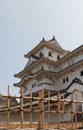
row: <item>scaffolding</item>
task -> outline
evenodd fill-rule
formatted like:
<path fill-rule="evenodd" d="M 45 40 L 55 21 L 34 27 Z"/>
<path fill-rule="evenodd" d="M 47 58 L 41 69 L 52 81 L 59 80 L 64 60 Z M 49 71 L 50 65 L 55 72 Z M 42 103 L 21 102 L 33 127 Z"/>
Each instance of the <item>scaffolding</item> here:
<path fill-rule="evenodd" d="M 77 109 L 79 102 L 82 106 L 83 102 L 83 101 L 79 101 L 77 98 L 77 95 L 75 95 L 75 100 L 73 94 L 71 94 L 71 99 L 69 100 L 64 98 L 64 94 L 61 94 L 59 91 L 55 98 L 50 96 L 50 91 L 48 91 L 48 93 L 46 97 L 45 96 L 44 90 L 40 90 L 39 92 L 39 96 L 33 98 L 32 89 L 30 91 L 30 95 L 28 96 L 24 96 L 23 93 L 23 87 L 20 88 L 20 96 L 11 96 L 10 93 L 10 87 L 8 86 L 8 96 L 2 95 L 1 96 L 8 99 L 7 102 L 7 107 L 3 108 L 0 108 L 0 115 L 3 115 L 1 114 L 6 113 L 7 115 L 7 121 L 8 122 L 0 124 L 1 129 L 3 127 L 10 129 L 11 128 L 42 128 L 40 129 L 45 128 L 76 128 L 83 125 L 83 111 L 78 111 L 78 109 Z M 20 118 L 19 122 L 11 122 L 10 117 L 10 116 L 13 111 L 16 115 L 19 111 L 20 115 L 19 113 Z M 12 106 L 10 105 L 10 101 L 12 97 L 16 99 L 20 99 L 20 102 L 14 106 Z M 38 115 L 38 120 L 37 122 L 33 122 L 33 113 L 37 113 Z M 29 113 L 29 121 L 26 121 L 25 123 L 24 117 L 24 113 Z M 71 120 L 69 121 L 65 121 L 65 114 L 70 114 L 71 116 Z M 51 122 L 51 118 L 50 120 L 51 114 L 55 114 L 57 115 L 53 117 L 57 119 L 55 122 Z M 65 105 L 68 104 L 72 104 L 70 105 L 71 110 L 69 111 L 65 111 Z M 78 119 L 78 115 L 81 115 L 82 119 L 82 120 L 79 121 Z M 24 101 L 26 98 L 28 101 L 27 106 L 26 103 Z M 45 114 L 47 114 L 47 121 L 45 121 Z M 36 107 L 37 105 L 37 109 Z"/>

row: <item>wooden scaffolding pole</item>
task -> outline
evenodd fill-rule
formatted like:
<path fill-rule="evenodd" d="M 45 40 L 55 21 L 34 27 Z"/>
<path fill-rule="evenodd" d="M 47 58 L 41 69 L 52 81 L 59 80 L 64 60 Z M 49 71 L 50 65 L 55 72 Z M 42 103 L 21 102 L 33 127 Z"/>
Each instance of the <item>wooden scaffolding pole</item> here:
<path fill-rule="evenodd" d="M 21 128 L 23 128 L 23 118 L 24 114 L 23 109 L 23 86 L 21 86 L 20 89 L 20 95 L 21 93 L 20 98 L 20 112 L 21 124 Z"/>
<path fill-rule="evenodd" d="M 48 91 L 48 127 L 50 127 L 50 91 Z"/>
<path fill-rule="evenodd" d="M 71 107 L 72 111 L 71 109 L 71 116 L 72 126 L 73 128 L 74 120 L 74 103 L 73 92 L 71 95 Z"/>
<path fill-rule="evenodd" d="M 30 101 L 30 129 L 32 126 L 32 89 L 30 89 L 30 98 L 31 96 Z"/>
<path fill-rule="evenodd" d="M 9 130 L 10 124 L 10 86 L 8 84 L 8 105 L 7 118 L 7 127 Z"/>
<path fill-rule="evenodd" d="M 62 112 L 63 110 L 62 118 L 63 128 L 64 126 L 64 110 L 65 112 L 64 108 L 65 110 L 64 105 L 64 93 L 62 96 L 62 101 L 63 99 L 62 104 Z"/>
<path fill-rule="evenodd" d="M 62 125 L 64 128 L 64 110 L 65 112 L 64 108 L 65 110 L 64 105 L 64 94 L 61 95 L 61 101 L 62 99 L 61 103 L 60 107 L 61 105 L 61 111 L 62 111 L 61 115 L 62 119 Z"/>
<path fill-rule="evenodd" d="M 44 124 L 44 99 L 43 101 L 44 95 L 44 90 L 40 90 L 39 93 L 39 99 L 40 97 L 39 104 L 39 112 L 40 110 L 39 115 L 39 127 L 42 128 L 43 128 Z"/>
<path fill-rule="evenodd" d="M 60 92 L 58 92 L 57 102 L 58 104 L 56 105 L 58 105 L 57 107 L 58 111 L 57 109 L 58 119 L 58 128 L 60 128 Z"/>
<path fill-rule="evenodd" d="M 77 93 L 75 96 L 76 103 L 75 101 L 75 110 L 76 108 L 75 113 L 75 126 L 77 126 Z"/>

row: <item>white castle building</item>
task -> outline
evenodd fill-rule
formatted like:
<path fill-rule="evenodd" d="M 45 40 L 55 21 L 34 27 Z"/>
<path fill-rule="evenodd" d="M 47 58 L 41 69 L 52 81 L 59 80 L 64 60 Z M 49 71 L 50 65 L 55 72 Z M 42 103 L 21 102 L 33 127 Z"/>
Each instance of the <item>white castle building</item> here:
<path fill-rule="evenodd" d="M 78 100 L 83 101 L 83 45 L 82 45 L 71 52 L 63 49 L 58 43 L 55 38 L 54 35 L 53 38 L 51 40 L 47 41 L 43 38 L 41 42 L 38 45 L 25 55 L 23 56 L 28 59 L 28 61 L 25 67 L 22 71 L 17 74 L 13 75 L 16 77 L 21 79 L 19 83 L 14 84 L 15 87 L 19 87 L 19 88 L 23 87 L 23 95 L 26 96 L 30 94 L 30 90 L 32 87 L 32 92 L 33 96 L 38 96 L 40 90 L 44 89 L 45 94 L 47 94 L 48 90 L 50 90 L 50 96 L 52 97 L 56 97 L 57 93 L 59 92 L 64 94 L 64 98 L 70 101 L 71 97 L 72 92 L 75 100 L 76 96 Z M 64 121 L 70 121 L 72 120 L 70 110 L 71 112 L 71 108 L 72 104 L 71 102 L 67 103 L 65 103 L 64 110 L 65 111 L 64 116 Z M 18 122 L 19 120 L 19 118 L 20 112 L 16 113 L 13 113 L 12 111 L 11 118 L 11 122 Z M 83 103 L 77 103 L 77 106 L 73 105 L 74 110 L 83 112 Z M 53 122 L 57 121 L 57 115 L 55 114 L 50 113 L 51 122 Z M 24 111 L 24 121 L 29 121 L 29 113 L 25 113 Z M 34 113 L 33 111 L 33 121 L 38 121 L 38 113 Z M 18 108 L 20 111 L 20 104 L 15 104 L 17 105 L 11 106 L 11 109 Z M 57 103 L 56 105 L 55 103 L 53 107 L 51 103 L 52 109 L 53 110 L 57 111 Z M 27 108 L 30 105 L 24 99 L 24 104 Z M 3 121 L 3 122 L 7 121 L 5 119 L 5 114 L 2 113 Z M 46 123 L 48 120 L 48 118 L 45 113 L 44 117 Z M 81 114 L 81 118 L 83 121 L 83 114 Z"/>
<path fill-rule="evenodd" d="M 28 58 L 28 61 L 25 67 L 22 71 L 17 74 L 13 75 L 16 77 L 21 79 L 19 83 L 13 85 L 16 87 L 23 87 L 23 95 L 26 96 L 30 94 L 30 90 L 32 87 L 32 92 L 33 96 L 38 96 L 38 91 L 44 89 L 45 95 L 50 89 L 51 96 L 56 96 L 58 91 L 60 91 L 60 93 L 64 93 L 64 97 L 67 99 L 71 99 L 71 94 L 73 93 L 75 99 L 77 95 L 79 101 L 80 100 L 83 101 L 83 45 L 82 45 L 71 52 L 63 49 L 56 40 L 54 36 L 53 37 L 51 40 L 47 41 L 43 38 L 41 42 L 34 48 L 31 51 L 24 55 L 25 58 Z M 74 110 L 77 109 L 79 112 L 79 110 L 83 111 L 83 104 L 80 105 L 79 102 L 77 108 L 75 108 L 75 104 L 74 106 Z M 71 105 L 70 103 L 65 105 L 65 113 L 67 110 L 67 112 L 71 110 Z M 71 115 L 66 113 L 64 118 L 66 122 L 67 121 L 71 120 Z M 55 117 L 51 120 L 57 120 L 57 116 L 56 119 L 55 118 Z M 55 107 L 54 108 L 55 110 Z M 35 118 L 35 115 L 34 116 Z"/>
<path fill-rule="evenodd" d="M 20 78 L 21 80 L 19 83 L 15 84 L 14 85 L 14 86 L 19 87 L 23 86 L 24 93 L 22 94 L 26 95 L 29 95 L 31 87 L 32 89 L 33 94 L 36 94 L 39 90 L 44 89 L 46 92 L 46 90 L 50 90 L 51 92 L 58 91 L 64 89 L 66 89 L 70 83 L 71 83 L 73 79 L 77 78 L 83 81 L 83 45 L 82 45 L 71 52 L 63 49 L 58 43 L 55 38 L 53 35 L 53 38 L 51 40 L 47 41 L 43 38 L 43 40 L 34 48 L 28 53 L 23 57 L 28 58 L 28 61 L 25 67 L 22 71 L 17 74 L 15 74 L 15 77 Z"/>

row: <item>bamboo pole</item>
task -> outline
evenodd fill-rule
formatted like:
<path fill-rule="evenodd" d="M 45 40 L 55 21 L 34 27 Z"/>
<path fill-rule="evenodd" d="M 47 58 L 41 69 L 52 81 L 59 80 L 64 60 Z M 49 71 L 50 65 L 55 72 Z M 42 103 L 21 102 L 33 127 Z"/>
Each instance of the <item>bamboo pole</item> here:
<path fill-rule="evenodd" d="M 48 91 L 48 100 L 49 98 L 48 103 L 48 127 L 50 127 L 50 91 Z"/>
<path fill-rule="evenodd" d="M 77 127 L 77 103 L 76 101 L 75 106 L 76 111 L 75 116 L 75 127 Z M 77 93 L 75 96 L 75 100 L 77 100 Z"/>
<path fill-rule="evenodd" d="M 30 101 L 30 129 L 32 126 L 32 89 L 30 89 L 30 98 L 31 96 Z"/>
<path fill-rule="evenodd" d="M 20 108 L 21 112 L 20 110 L 20 115 L 21 121 L 20 119 L 21 123 L 20 121 L 21 125 L 21 128 L 23 128 L 23 118 L 24 114 L 23 109 L 23 87 L 21 85 L 20 90 L 21 94 L 20 97 L 21 95 L 20 100 Z"/>
<path fill-rule="evenodd" d="M 9 130 L 10 126 L 10 86 L 8 84 L 8 105 L 7 118 L 7 127 Z"/>
<path fill-rule="evenodd" d="M 60 92 L 58 92 L 57 102 L 58 104 L 57 108 L 58 110 L 57 109 L 58 121 L 58 128 L 60 128 Z"/>
<path fill-rule="evenodd" d="M 40 100 L 39 101 L 39 112 L 40 110 L 39 115 L 39 128 L 43 128 L 44 124 L 44 104 L 43 100 L 44 96 L 44 90 L 40 90 L 39 93 Z"/>
<path fill-rule="evenodd" d="M 72 111 L 71 109 L 71 116 L 72 126 L 73 128 L 74 123 L 74 119 L 73 121 L 74 117 L 74 104 L 73 99 L 74 101 L 73 94 L 72 92 L 71 97 L 71 107 Z"/>
<path fill-rule="evenodd" d="M 63 128 L 64 126 L 64 93 L 62 96 L 62 101 L 63 99 L 62 104 L 62 112 L 63 110 L 62 118 Z"/>
<path fill-rule="evenodd" d="M 40 126 L 38 126 L 40 130 L 41 124 L 41 112 L 39 112 L 39 121 L 38 125 Z M 39 111 L 41 111 L 41 104 L 39 99 L 39 104 L 38 103 L 39 107 Z M 40 90 L 39 92 L 39 97 L 40 99 Z"/>
<path fill-rule="evenodd" d="M 54 113 L 56 113 L 56 111 L 51 111 L 50 104 L 50 91 L 48 91 L 48 98 L 44 98 L 44 90 L 40 90 L 39 93 L 39 97 L 37 98 L 38 97 L 34 97 L 35 102 L 36 100 L 39 101 L 39 110 L 35 110 L 33 111 L 39 113 L 39 122 L 40 128 L 43 128 L 44 126 L 44 112 L 45 112 L 47 111 L 44 111 L 44 101 L 47 101 L 48 104 L 47 105 L 48 109 L 47 114 L 48 112 L 48 127 L 50 127 L 50 111 Z M 74 118 L 75 120 L 75 128 L 77 124 L 77 102 L 78 104 L 80 101 L 81 105 L 83 101 L 81 101 L 77 100 L 77 96 L 76 94 L 75 99 L 74 101 L 74 96 L 72 93 L 71 97 L 71 101 L 70 99 L 71 103 L 71 124 L 73 128 L 74 126 Z M 64 101 L 65 103 L 64 94 L 62 99 L 61 101 L 60 96 L 61 98 L 60 93 L 58 93 L 57 100 L 57 115 L 58 121 L 57 125 L 58 123 L 58 128 L 60 128 L 60 114 L 62 114 L 62 120 L 64 126 Z M 10 86 L 8 86 L 8 97 L 7 95 L 8 101 L 8 108 L 6 108 L 7 114 L 7 127 L 9 130 L 10 126 L 10 111 L 19 111 L 19 110 L 15 108 L 16 109 L 10 109 L 10 101 L 11 97 L 15 97 L 14 96 L 10 96 Z M 20 119 L 21 124 L 21 128 L 23 128 L 23 119 L 24 111 L 29 111 L 29 110 L 23 110 L 23 87 L 19 88 L 21 89 L 20 102 L 20 111 L 21 109 L 20 113 L 21 121 Z M 33 105 L 32 104 L 33 99 L 32 96 L 32 90 L 30 90 L 30 96 L 29 101 L 30 99 L 30 127 L 32 127 L 32 113 L 33 115 L 32 111 L 33 113 L 32 109 Z M 62 111 L 60 111 L 60 106 L 62 107 Z M 78 112 L 78 113 L 83 114 L 83 112 Z M 51 101 L 56 101 L 53 99 L 51 99 Z M 73 110 L 76 108 L 76 111 Z M 75 114 L 75 119 L 74 117 Z M 26 96 L 25 98 L 27 98 Z"/>

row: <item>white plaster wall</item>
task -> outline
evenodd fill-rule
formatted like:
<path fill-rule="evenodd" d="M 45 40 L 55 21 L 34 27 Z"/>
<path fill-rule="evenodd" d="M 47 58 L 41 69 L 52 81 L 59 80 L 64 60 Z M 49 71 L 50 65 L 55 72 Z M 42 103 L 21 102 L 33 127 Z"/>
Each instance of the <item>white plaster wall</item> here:
<path fill-rule="evenodd" d="M 35 66 L 35 68 L 31 69 L 30 73 L 34 74 L 35 73 L 41 70 L 42 66 L 44 66 L 44 63 L 40 63 L 42 64 Z"/>
<path fill-rule="evenodd" d="M 74 83 L 67 92 L 72 92 L 76 90 L 78 90 L 82 92 L 83 92 L 83 86 L 76 83 Z M 82 99 L 82 95 L 81 97 L 78 99 Z M 79 91 L 77 94 L 80 93 Z M 81 94 L 77 95 L 80 96 L 80 95 Z"/>
<path fill-rule="evenodd" d="M 73 97 L 74 100 L 83 101 L 83 92 L 79 91 L 79 89 L 74 91 L 73 90 L 71 86 Z M 72 99 L 72 95 L 71 94 L 65 99 L 70 100 Z M 68 90 L 68 92 L 69 92 L 69 91 Z"/>
<path fill-rule="evenodd" d="M 67 72 L 60 75 L 57 79 L 58 87 L 59 89 L 63 89 L 67 87 L 72 81 L 75 77 L 76 77 L 82 80 L 83 82 L 83 76 L 80 75 L 80 71 L 83 71 L 83 66 L 81 65 L 79 69 L 79 67 L 72 71 Z M 67 80 L 66 79 L 68 76 L 68 82 L 63 83 L 63 79 Z"/>
<path fill-rule="evenodd" d="M 49 90 L 55 90 L 56 87 L 53 85 L 48 85 L 44 84 L 40 86 L 38 86 L 32 89 L 32 93 L 37 92 L 40 90 L 44 89 Z M 24 95 L 30 94 L 30 89 L 29 87 L 28 91 L 25 92 Z"/>
<path fill-rule="evenodd" d="M 57 61 L 57 55 L 60 55 L 60 57 L 64 57 L 62 56 L 64 55 L 56 51 L 54 51 L 45 47 L 41 49 L 42 50 L 34 54 L 38 56 L 39 56 L 39 53 L 42 52 L 45 57 L 55 61 Z M 48 56 L 49 52 L 53 53 L 52 54 L 52 57 Z"/>
<path fill-rule="evenodd" d="M 41 70 L 41 69 L 43 66 L 45 70 L 47 70 L 51 71 L 56 72 L 56 70 L 55 66 L 51 65 L 52 64 L 41 63 L 41 64 L 37 66 L 29 72 L 33 74 Z"/>
<path fill-rule="evenodd" d="M 78 53 L 80 54 L 73 56 L 75 57 L 69 58 L 69 59 L 65 61 L 60 63 L 58 67 L 57 72 L 58 72 L 70 66 L 83 59 L 83 53 Z"/>
<path fill-rule="evenodd" d="M 78 61 L 83 59 L 83 52 L 80 52 L 79 54 L 75 56 L 75 62 L 79 62 Z"/>
<path fill-rule="evenodd" d="M 30 89 L 32 88 L 32 84 L 35 83 L 37 84 L 37 80 L 33 79 L 34 80 L 30 81 L 30 83 L 26 85 L 27 89 L 24 93 L 24 95 L 30 94 Z M 32 91 L 34 89 L 33 87 Z M 36 87 L 37 87 L 37 86 L 36 85 Z"/>
<path fill-rule="evenodd" d="M 25 67 L 26 68 L 32 64 L 32 63 L 36 61 L 37 60 L 31 57 L 30 58 L 27 63 Z"/>
<path fill-rule="evenodd" d="M 40 52 L 44 55 L 45 55 L 44 48 L 40 48 L 42 49 L 38 51 L 33 55 L 35 55 L 39 57 Z"/>
<path fill-rule="evenodd" d="M 56 70 L 55 66 L 54 66 L 50 64 L 45 64 L 44 66 L 45 70 L 56 72 Z"/>
<path fill-rule="evenodd" d="M 31 87 L 32 89 L 32 92 L 34 92 L 38 91 L 42 89 L 53 90 L 57 90 L 56 86 L 57 87 L 56 85 L 56 81 L 51 80 L 53 79 L 44 78 L 42 79 L 38 82 L 36 81 L 38 80 L 33 80 L 30 82 L 31 83 L 27 85 L 27 91 L 23 94 L 26 95 L 30 93 L 30 91 Z M 33 83 L 36 82 L 37 86 L 33 88 L 32 87 L 32 86 Z M 48 84 L 45 84 L 46 83 Z M 40 84 L 41 84 L 41 85 L 40 86 Z M 52 85 L 51 86 L 51 84 L 52 84 Z"/>

